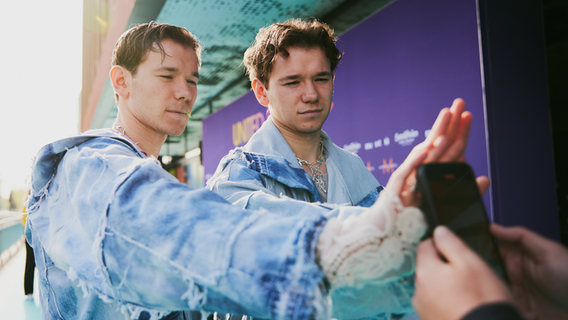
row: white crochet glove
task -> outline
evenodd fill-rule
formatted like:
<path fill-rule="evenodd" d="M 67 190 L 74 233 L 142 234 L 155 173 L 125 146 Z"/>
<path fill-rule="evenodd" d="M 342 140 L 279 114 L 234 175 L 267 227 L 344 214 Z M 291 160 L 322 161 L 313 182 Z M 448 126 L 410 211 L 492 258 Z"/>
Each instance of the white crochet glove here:
<path fill-rule="evenodd" d="M 415 267 L 415 255 L 416 247 L 427 228 L 422 212 L 417 208 L 403 206 L 398 196 L 387 189 L 383 189 L 377 202 L 371 207 L 358 216 L 350 216 L 343 221 L 333 218 L 328 221 L 318 240 L 317 253 L 319 263 L 334 289 L 347 286 L 356 287 L 361 287 L 368 283 L 380 283 L 400 277 L 413 271 Z"/>

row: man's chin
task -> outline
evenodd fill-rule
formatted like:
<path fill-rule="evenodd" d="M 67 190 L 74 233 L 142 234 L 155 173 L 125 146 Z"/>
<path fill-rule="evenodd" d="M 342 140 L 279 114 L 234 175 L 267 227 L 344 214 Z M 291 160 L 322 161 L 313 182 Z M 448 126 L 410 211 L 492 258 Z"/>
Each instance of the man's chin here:
<path fill-rule="evenodd" d="M 324 122 L 317 121 L 307 125 L 306 127 L 306 131 L 309 131 L 313 133 L 316 132 L 320 131 L 322 129 Z"/>
<path fill-rule="evenodd" d="M 321 126 L 317 127 L 313 127 L 303 128 L 300 130 L 299 131 L 304 134 L 313 134 L 317 133 L 321 130 Z"/>
<path fill-rule="evenodd" d="M 168 136 L 172 136 L 176 137 L 181 135 L 183 133 L 183 129 L 181 132 L 173 132 L 169 134 L 168 135 Z"/>
<path fill-rule="evenodd" d="M 182 128 L 178 128 L 170 129 L 165 133 L 169 136 L 179 136 L 184 133 L 185 127 L 184 125 Z"/>
<path fill-rule="evenodd" d="M 299 127 L 300 131 L 301 131 L 307 134 L 310 133 L 315 133 L 320 131 L 325 121 L 321 121 L 321 119 L 317 119 L 314 121 L 307 121 L 305 122 Z"/>

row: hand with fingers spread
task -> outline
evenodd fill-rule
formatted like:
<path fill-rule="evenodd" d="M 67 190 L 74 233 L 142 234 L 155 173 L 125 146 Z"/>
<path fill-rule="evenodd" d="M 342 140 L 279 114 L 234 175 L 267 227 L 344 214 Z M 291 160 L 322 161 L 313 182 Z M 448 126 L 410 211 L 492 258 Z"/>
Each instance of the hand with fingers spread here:
<path fill-rule="evenodd" d="M 507 287 L 480 257 L 446 227 L 440 226 L 435 229 L 433 238 L 423 241 L 418 247 L 416 267 L 415 293 L 413 297 L 413 305 L 421 320 L 456 320 L 461 319 L 478 307 L 482 305 L 498 303 L 512 309 L 513 299 Z M 442 256 L 448 261 L 443 261 Z M 515 311 L 509 311 L 514 315 Z M 486 319 L 482 317 L 478 319 Z"/>
<path fill-rule="evenodd" d="M 472 121 L 472 116 L 470 112 L 465 111 L 466 105 L 463 99 L 458 98 L 453 101 L 452 107 L 441 110 L 427 137 L 424 141 L 413 148 L 407 159 L 414 157 L 415 152 L 417 154 L 428 153 L 422 163 L 439 162 L 465 162 L 465 151 L 467 144 Z M 419 200 L 414 192 L 414 188 L 416 180 L 414 171 L 408 177 L 401 189 L 399 196 L 405 206 L 419 206 Z M 480 190 L 483 195 L 489 186 L 489 179 L 483 176 L 476 179 Z"/>
<path fill-rule="evenodd" d="M 470 112 L 465 111 L 466 105 L 463 99 L 458 98 L 453 101 L 452 107 L 442 109 L 439 114 L 428 136 L 423 143 L 427 145 L 433 145 L 440 146 L 436 152 L 431 152 L 424 163 L 435 162 L 465 162 L 465 149 L 467 145 L 470 130 L 472 121 L 472 116 Z"/>
<path fill-rule="evenodd" d="M 558 243 L 537 234 L 522 227 L 504 227 L 494 224 L 490 228 L 492 233 L 500 242 L 500 252 L 510 281 L 513 295 L 525 317 L 533 319 L 568 319 L 568 249 Z"/>

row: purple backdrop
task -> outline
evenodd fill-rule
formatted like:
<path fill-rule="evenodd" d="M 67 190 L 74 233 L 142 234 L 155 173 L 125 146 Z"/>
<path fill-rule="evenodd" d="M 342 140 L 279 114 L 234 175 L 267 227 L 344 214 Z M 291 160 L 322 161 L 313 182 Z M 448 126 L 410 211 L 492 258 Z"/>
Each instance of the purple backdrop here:
<path fill-rule="evenodd" d="M 205 181 L 209 179 L 215 171 L 220 160 L 233 148 L 244 145 L 250 137 L 262 123 L 266 117 L 267 108 L 258 103 L 252 90 L 231 104 L 204 119 L 203 124 L 202 159 L 204 167 Z"/>
<path fill-rule="evenodd" d="M 426 131 L 430 128 L 441 108 L 450 106 L 454 98 L 460 97 L 464 99 L 474 119 L 466 156 L 477 175 L 488 175 L 488 159 L 486 143 L 481 66 L 479 52 L 476 0 L 456 0 L 397 0 L 339 37 L 338 46 L 345 54 L 335 73 L 335 89 L 333 110 L 323 128 L 336 144 L 358 154 L 381 184 L 386 184 L 391 173 L 405 158 L 413 146 L 424 140 Z M 238 145 L 242 145 L 263 119 L 257 114 L 265 115 L 266 109 L 258 103 L 251 91 L 237 101 L 203 120 L 203 161 L 206 179 L 213 173 L 220 159 L 231 149 Z M 488 192 L 485 200 L 487 205 L 490 201 Z"/>

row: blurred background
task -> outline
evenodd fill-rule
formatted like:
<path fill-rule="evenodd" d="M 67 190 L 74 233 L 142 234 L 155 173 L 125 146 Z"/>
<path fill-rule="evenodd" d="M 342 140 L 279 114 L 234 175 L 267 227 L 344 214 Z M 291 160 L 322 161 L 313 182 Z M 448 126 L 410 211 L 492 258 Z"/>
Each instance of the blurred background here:
<path fill-rule="evenodd" d="M 160 153 L 161 165 L 181 182 L 197 188 L 203 187 L 222 155 L 234 147 L 243 145 L 265 119 L 264 110 L 250 97 L 250 85 L 241 65 L 242 55 L 260 28 L 274 22 L 294 18 L 316 17 L 333 27 L 340 40 L 338 46 L 347 53 L 337 72 L 334 112 L 340 114 L 349 108 L 345 116 L 331 116 L 324 128 L 338 145 L 358 154 L 383 185 L 413 145 L 421 141 L 439 109 L 452 103 L 449 97 L 462 96 L 463 87 L 473 90 L 467 106 L 479 113 L 478 142 L 468 151 L 477 173 L 490 175 L 493 187 L 485 198 L 492 220 L 506 224 L 523 224 L 568 244 L 568 156 L 568 0 L 493 1 L 487 0 L 434 0 L 424 3 L 413 0 L 23 0 L 0 2 L 0 9 L 3 14 L 0 24 L 3 31 L 0 64 L 0 268 L 0 319 L 14 295 L 22 298 L 19 270 L 23 271 L 22 217 L 33 156 L 46 143 L 91 129 L 111 127 L 117 112 L 108 78 L 112 50 L 118 37 L 132 25 L 153 21 L 183 26 L 196 35 L 204 47 L 203 64 L 192 118 L 182 136 L 168 138 Z M 21 309 L 9 309 L 14 319 L 38 319 L 37 304 L 32 302 L 27 316 Z M 451 49 L 471 44 L 472 61 L 464 62 Z M 367 91 L 357 91 L 356 81 L 376 84 Z M 358 124 L 365 119 L 384 118 L 386 123 Z M 475 74 L 459 73 L 463 65 L 471 67 Z M 390 113 L 394 108 L 409 120 L 401 120 Z M 12 264 L 9 283 L 5 282 L 9 259 Z M 367 45 L 371 46 L 373 56 L 365 56 Z M 408 75 L 424 73 L 420 81 Z M 380 129 L 394 122 L 397 128 Z M 403 136 L 406 144 L 393 142 Z M 387 106 L 392 109 L 376 109 L 375 105 Z M 444 80 L 444 72 L 453 76 Z"/>
<path fill-rule="evenodd" d="M 0 197 L 0 209 L 19 208 L 22 204 L 23 191 L 26 187 L 26 177 L 29 176 L 33 157 L 41 146 L 55 139 L 78 133 L 79 129 L 82 63 L 83 6 L 81 1 L 48 1 L 31 0 L 27 1 L 1 1 L 0 6 L 4 18 L 0 20 L 0 27 L 3 31 L 0 65 L 1 74 L 0 83 Z"/>

